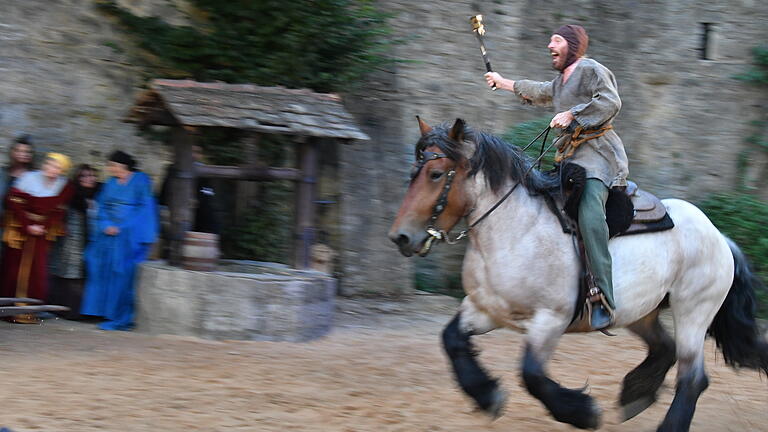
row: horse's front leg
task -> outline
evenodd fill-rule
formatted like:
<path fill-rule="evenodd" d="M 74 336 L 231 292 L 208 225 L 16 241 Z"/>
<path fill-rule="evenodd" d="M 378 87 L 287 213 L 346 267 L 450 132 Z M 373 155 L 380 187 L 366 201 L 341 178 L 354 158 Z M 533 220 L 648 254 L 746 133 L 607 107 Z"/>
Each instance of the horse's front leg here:
<path fill-rule="evenodd" d="M 497 327 L 489 317 L 483 313 L 478 311 L 467 297 L 463 302 L 461 310 L 444 329 L 442 335 L 443 346 L 450 361 L 457 381 L 463 391 L 473 399 L 479 408 L 496 419 L 501 415 L 506 399 L 504 392 L 499 387 L 498 380 L 490 377 L 476 359 L 477 353 L 471 341 L 471 336 L 486 333 Z"/>
<path fill-rule="evenodd" d="M 561 386 L 547 376 L 545 371 L 546 365 L 560 338 L 567 327 L 569 322 L 569 316 L 542 308 L 536 312 L 528 328 L 526 347 L 522 365 L 522 376 L 524 384 L 530 393 L 542 402 L 556 420 L 570 424 L 578 428 L 587 429 L 597 429 L 600 424 L 600 409 L 592 398 L 581 390 L 568 389 Z"/>

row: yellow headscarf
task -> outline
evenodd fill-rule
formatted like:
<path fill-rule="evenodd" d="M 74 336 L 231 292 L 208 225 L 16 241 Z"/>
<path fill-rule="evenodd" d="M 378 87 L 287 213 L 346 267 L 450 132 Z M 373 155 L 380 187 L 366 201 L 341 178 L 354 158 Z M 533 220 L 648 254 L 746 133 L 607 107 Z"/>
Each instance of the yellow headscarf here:
<path fill-rule="evenodd" d="M 53 152 L 47 153 L 46 158 L 51 159 L 57 161 L 61 165 L 62 171 L 62 175 L 66 175 L 71 167 L 71 161 L 69 157 L 60 153 Z"/>

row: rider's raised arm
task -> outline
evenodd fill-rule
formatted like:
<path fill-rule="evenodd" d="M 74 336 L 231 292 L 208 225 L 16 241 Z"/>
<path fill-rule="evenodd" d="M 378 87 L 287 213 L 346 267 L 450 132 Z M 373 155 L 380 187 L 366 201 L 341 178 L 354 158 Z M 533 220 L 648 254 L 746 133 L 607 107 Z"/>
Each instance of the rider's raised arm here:
<path fill-rule="evenodd" d="M 584 74 L 584 79 L 587 80 L 584 87 L 592 89 L 593 97 L 589 102 L 577 105 L 570 110 L 577 122 L 583 127 L 589 129 L 601 126 L 613 119 L 618 113 L 621 108 L 621 101 L 617 89 L 616 81 L 614 75 L 606 68 L 599 65 L 590 68 L 590 72 Z"/>
<path fill-rule="evenodd" d="M 529 80 L 516 80 L 514 87 L 513 92 L 525 102 L 540 106 L 548 106 L 552 105 L 553 89 L 553 81 L 541 82 Z"/>

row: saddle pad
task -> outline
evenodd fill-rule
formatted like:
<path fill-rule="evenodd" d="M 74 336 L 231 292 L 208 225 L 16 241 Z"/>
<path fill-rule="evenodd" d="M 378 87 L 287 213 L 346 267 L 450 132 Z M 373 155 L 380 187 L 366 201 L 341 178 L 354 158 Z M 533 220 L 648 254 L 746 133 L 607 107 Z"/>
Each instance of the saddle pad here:
<path fill-rule="evenodd" d="M 674 223 L 668 214 L 665 214 L 661 220 L 647 223 L 639 223 L 633 222 L 631 226 L 625 231 L 617 236 L 622 236 L 654 232 L 663 231 L 674 228 Z"/>

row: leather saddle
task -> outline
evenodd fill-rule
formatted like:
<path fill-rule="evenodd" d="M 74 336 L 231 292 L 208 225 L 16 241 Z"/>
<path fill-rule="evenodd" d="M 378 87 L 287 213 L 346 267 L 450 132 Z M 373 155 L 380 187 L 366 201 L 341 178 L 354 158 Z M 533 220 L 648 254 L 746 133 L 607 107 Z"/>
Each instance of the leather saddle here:
<path fill-rule="evenodd" d="M 613 188 L 609 191 L 609 195 L 606 203 L 606 219 L 609 229 L 609 234 L 611 238 L 618 236 L 637 234 L 661 231 L 673 228 L 674 223 L 667 213 L 666 208 L 659 198 L 648 192 L 638 188 L 637 184 L 630 181 L 626 188 Z M 562 211 L 574 222 L 578 222 L 578 208 L 582 192 L 587 180 L 584 168 L 574 163 L 569 163 L 562 166 L 561 179 L 561 189 L 565 200 Z"/>
<path fill-rule="evenodd" d="M 648 192 L 638 188 L 636 183 L 629 181 L 625 193 L 630 198 L 633 209 L 633 215 L 630 225 L 624 230 L 615 235 L 618 236 L 661 231 L 673 228 L 674 223 L 668 214 L 666 208 L 658 197 Z M 607 215 L 607 219 L 610 219 L 610 215 Z"/>

